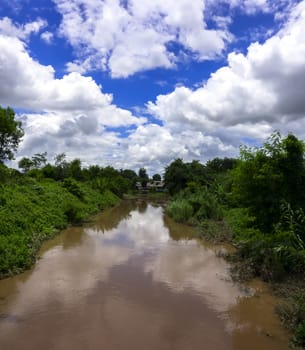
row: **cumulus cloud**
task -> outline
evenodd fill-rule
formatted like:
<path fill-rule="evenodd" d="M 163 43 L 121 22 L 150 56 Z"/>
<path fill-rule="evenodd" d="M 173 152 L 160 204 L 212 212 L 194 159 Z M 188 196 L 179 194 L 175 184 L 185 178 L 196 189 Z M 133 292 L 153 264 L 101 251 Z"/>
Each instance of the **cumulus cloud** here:
<path fill-rule="evenodd" d="M 112 104 L 112 95 L 103 93 L 101 87 L 97 85 L 91 77 L 86 77 L 76 72 L 68 74 L 59 79 L 55 78 L 55 72 L 52 66 L 45 66 L 34 60 L 30 57 L 22 41 L 17 38 L 0 35 L 0 78 L 2 83 L 0 89 L 0 103 L 39 112 L 55 112 L 59 113 L 70 112 L 71 116 L 84 115 L 90 115 L 91 117 L 98 118 L 101 124 L 115 126 L 137 124 L 143 123 L 144 119 L 134 117 L 131 112 L 119 108 Z"/>
<path fill-rule="evenodd" d="M 146 118 L 134 116 L 130 111 L 118 107 L 114 104 L 112 95 L 103 93 L 102 88 L 90 77 L 86 77 L 76 72 L 70 73 L 60 78 L 56 78 L 54 68 L 50 66 L 44 66 L 30 56 L 24 43 L 17 37 L 0 34 L 0 105 L 5 106 L 9 105 L 15 108 L 25 109 L 31 112 L 17 116 L 22 120 L 25 135 L 23 141 L 19 148 L 18 159 L 23 156 L 30 156 L 35 153 L 47 151 L 51 155 L 63 152 L 67 152 L 71 158 L 80 158 L 88 163 L 110 164 L 117 145 L 120 138 L 115 133 L 105 132 L 105 127 L 123 127 L 136 126 L 145 122 Z"/>
<path fill-rule="evenodd" d="M 120 154 L 120 137 L 116 133 L 107 131 L 100 125 L 98 120 L 91 116 L 80 115 L 72 118 L 70 113 L 53 113 L 49 113 L 39 114 L 40 113 L 21 115 L 18 116 L 22 122 L 25 130 L 25 135 L 19 149 L 17 160 L 25 156 L 31 156 L 36 153 L 47 151 L 49 159 L 52 160 L 56 154 L 65 152 L 68 160 L 72 160 L 76 158 L 80 158 L 84 165 L 96 164 L 107 165 L 113 165 L 112 161 L 115 154 Z"/>
<path fill-rule="evenodd" d="M 281 29 L 267 40 L 250 44 L 246 53 L 230 52 L 227 57 L 227 65 L 219 69 L 204 83 L 195 87 L 178 86 L 170 93 L 158 96 L 147 103 L 145 112 L 159 120 L 158 124 L 153 124 L 114 104 L 112 95 L 103 92 L 102 88 L 91 77 L 81 75 L 92 68 L 110 69 L 113 76 L 124 77 L 141 70 L 156 67 L 173 67 L 177 62 L 177 53 L 169 49 L 173 41 L 200 59 L 204 59 L 205 55 L 217 55 L 222 51 L 230 18 L 223 18 L 221 26 L 223 30 L 209 30 L 205 24 L 206 7 L 212 6 L 206 1 L 194 1 L 185 8 L 187 1 L 179 0 L 173 12 L 174 1 L 130 1 L 124 2 L 91 0 L 56 0 L 59 11 L 63 14 L 61 33 L 67 37 L 74 48 L 82 48 L 84 56 L 69 64 L 69 73 L 60 78 L 56 77 L 54 67 L 42 65 L 30 56 L 26 44 L 28 36 L 21 37 L 16 25 L 6 19 L 2 24 L 0 35 L 0 104 L 31 110 L 26 115 L 20 114 L 25 130 L 24 140 L 20 148 L 19 157 L 45 151 L 51 154 L 66 152 L 70 158 L 80 158 L 87 164 L 113 165 L 118 168 L 138 168 L 145 166 L 150 173 L 160 172 L 174 159 L 180 157 L 187 161 L 197 159 L 203 162 L 217 156 L 237 156 L 240 143 L 258 143 L 276 129 L 286 132 L 290 131 L 305 139 L 305 106 L 304 98 L 305 84 L 305 0 L 294 6 Z M 240 7 L 245 13 L 255 4 L 257 11 L 271 11 L 271 1 L 247 1 L 235 0 L 230 6 Z M 38 33 L 39 29 L 28 29 L 28 33 Z M 15 29 L 8 35 L 10 24 Z M 149 47 L 144 46 L 148 39 Z M 39 28 L 33 25 L 27 28 Z M 288 1 L 291 6 L 295 1 Z"/>
<path fill-rule="evenodd" d="M 47 25 L 46 21 L 39 18 L 35 21 L 27 23 L 22 25 L 13 23 L 11 19 L 7 17 L 3 17 L 5 18 L 0 19 L 0 34 L 9 36 L 13 37 L 17 37 L 24 40 L 30 38 L 28 37 L 32 34 L 36 34 L 43 28 Z"/>
<path fill-rule="evenodd" d="M 137 72 L 159 67 L 166 68 L 174 68 L 180 54 L 170 49 L 170 44 L 175 43 L 181 46 L 181 50 L 188 50 L 199 60 L 210 59 L 222 54 L 227 42 L 231 40 L 231 36 L 224 28 L 208 28 L 204 15 L 205 7 L 205 0 L 170 0 L 166 1 L 160 0 L 131 0 L 123 2 L 117 0 L 113 1 L 91 0 L 54 0 L 60 13 L 63 17 L 60 32 L 79 53 L 84 48 L 84 55 L 66 65 L 69 71 L 75 70 L 83 72 L 94 69 L 110 70 L 112 77 L 127 77 Z"/>
<path fill-rule="evenodd" d="M 54 37 L 53 33 L 49 32 L 50 31 L 47 31 L 43 32 L 40 36 L 42 40 L 49 44 L 52 43 Z"/>
<path fill-rule="evenodd" d="M 176 130 L 172 128 L 155 124 L 140 125 L 122 144 L 124 148 L 123 157 L 117 156 L 116 160 L 122 167 L 138 169 L 144 165 L 150 174 L 157 172 L 162 173 L 166 165 L 176 158 L 182 158 L 186 161 L 198 160 L 205 161 L 209 159 L 220 155 L 225 156 L 232 156 L 237 153 L 238 147 L 222 141 L 217 135 L 208 135 L 201 131 L 190 130 L 187 127 L 183 130 Z"/>
<path fill-rule="evenodd" d="M 147 106 L 149 112 L 164 122 L 164 125 L 173 130 L 201 130 L 208 135 L 218 135 L 221 139 L 224 136 L 215 130 L 227 129 L 228 136 L 233 129 L 231 145 L 239 132 L 239 139 L 250 137 L 259 137 L 259 132 L 263 138 L 272 130 L 273 126 L 285 131 L 290 131 L 291 122 L 300 125 L 304 122 L 305 112 L 305 102 L 303 93 L 305 89 L 305 44 L 303 39 L 305 35 L 305 0 L 294 8 L 286 25 L 275 35 L 261 44 L 257 42 L 250 45 L 247 54 L 236 53 L 232 52 L 228 56 L 228 65 L 217 70 L 204 85 L 196 89 L 178 87 L 170 94 L 158 96 L 155 102 L 149 102 Z"/>

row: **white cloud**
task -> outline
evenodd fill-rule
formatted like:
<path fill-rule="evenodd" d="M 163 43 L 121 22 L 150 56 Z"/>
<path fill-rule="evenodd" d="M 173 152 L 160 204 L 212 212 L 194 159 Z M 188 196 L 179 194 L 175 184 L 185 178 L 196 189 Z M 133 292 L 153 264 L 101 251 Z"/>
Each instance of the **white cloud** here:
<path fill-rule="evenodd" d="M 165 167 L 173 160 L 177 158 L 183 158 L 185 161 L 200 160 L 204 162 L 213 157 L 221 155 L 224 156 L 232 156 L 238 152 L 238 146 L 232 146 L 231 144 L 223 142 L 217 135 L 207 135 L 201 131 L 191 130 L 187 128 L 179 130 L 176 130 L 170 127 L 153 124 L 139 126 L 128 138 L 122 141 L 123 153 L 119 152 L 113 159 L 113 164 L 119 167 L 138 169 L 144 166 L 150 174 L 157 173 L 163 173 Z"/>
<path fill-rule="evenodd" d="M 0 35 L 0 78 L 2 83 L 0 89 L 0 103 L 17 107 L 26 108 L 33 111 L 42 112 L 70 113 L 72 117 L 82 114 L 98 118 L 100 123 L 106 125 L 115 126 L 137 124 L 143 123 L 144 119 L 134 117 L 131 112 L 119 108 L 112 104 L 112 95 L 103 93 L 101 89 L 91 77 L 85 77 L 75 72 L 64 76 L 60 79 L 56 79 L 54 70 L 52 66 L 44 66 L 31 58 L 26 50 L 24 45 L 19 39 Z"/>
<path fill-rule="evenodd" d="M 91 77 L 85 77 L 78 73 L 71 73 L 64 76 L 60 79 L 55 78 L 55 72 L 52 66 L 44 66 L 30 57 L 23 42 L 17 38 L 0 35 L 0 105 L 5 106 L 9 105 L 15 108 L 27 109 L 32 112 L 19 116 L 22 120 L 25 133 L 24 139 L 19 149 L 18 158 L 45 151 L 51 156 L 57 153 L 66 152 L 70 158 L 80 158 L 87 163 L 110 164 L 120 139 L 115 133 L 105 131 L 106 126 L 115 127 L 137 125 L 144 123 L 147 119 L 135 116 L 129 111 L 118 107 L 112 103 L 112 95 L 103 93 L 101 87 L 97 85 Z"/>
<path fill-rule="evenodd" d="M 54 68 L 40 64 L 29 55 L 27 48 L 18 31 L 9 36 L 5 34 L 12 23 L 8 21 L 2 23 L 3 28 L 0 37 L 0 104 L 31 110 L 26 116 L 21 116 L 25 130 L 24 140 L 20 148 L 19 157 L 45 151 L 51 154 L 66 152 L 69 158 L 81 158 L 85 163 L 137 169 L 145 165 L 150 173 L 161 172 L 173 159 L 181 157 L 186 161 L 197 159 L 203 162 L 217 156 L 234 156 L 238 154 L 239 144 L 246 142 L 258 142 L 268 136 L 273 130 L 278 129 L 284 132 L 291 131 L 305 139 L 305 106 L 304 92 L 305 87 L 305 1 L 300 2 L 293 10 L 281 30 L 263 43 L 251 43 L 246 54 L 232 52 L 228 56 L 227 65 L 218 70 L 202 85 L 191 88 L 180 85 L 172 92 L 147 103 L 147 111 L 160 121 L 160 125 L 147 123 L 146 118 L 138 118 L 129 111 L 113 105 L 113 95 L 104 93 L 92 78 L 81 74 L 98 65 L 102 69 L 110 68 L 113 76 L 122 77 L 157 65 L 170 67 L 176 64 L 176 56 L 168 51 L 167 44 L 172 40 L 197 52 L 198 57 L 206 50 L 197 39 L 202 34 L 206 39 L 203 1 L 194 1 L 188 10 L 182 10 L 186 2 L 178 1 L 175 10 L 169 11 L 174 2 L 129 1 L 127 8 L 114 1 L 80 0 L 56 0 L 65 16 L 61 29 L 75 47 L 81 46 L 87 57 L 69 64 L 70 72 L 61 78 L 56 78 Z M 85 19 L 84 13 L 75 20 L 79 3 L 86 4 L 82 8 L 87 10 Z M 120 136 L 120 129 L 109 131 L 108 127 L 124 127 L 125 137 Z M 261 12 L 269 1 L 257 3 Z M 37 26 L 29 26 L 28 33 L 34 33 Z M 211 36 L 221 33 L 207 30 Z M 144 47 L 147 39 L 150 43 L 149 48 Z M 80 28 L 85 31 L 81 37 Z M 222 26 L 226 28 L 226 18 Z M 235 6 L 242 3 L 236 0 Z M 209 45 L 207 39 L 203 45 Z"/>
<path fill-rule="evenodd" d="M 305 117 L 305 102 L 304 98 L 305 84 L 305 41 L 305 0 L 297 5 L 291 15 L 289 20 L 282 30 L 262 44 L 256 43 L 251 44 L 246 55 L 234 53 L 228 54 L 228 65 L 216 71 L 204 85 L 194 90 L 184 87 L 178 87 L 170 94 L 158 96 L 154 103 L 149 102 L 147 106 L 149 111 L 156 117 L 163 121 L 166 127 L 176 131 L 180 130 L 200 130 L 207 135 L 217 136 L 232 145 L 236 144 L 236 140 L 265 137 L 274 127 L 287 132 L 291 127 L 299 133 L 295 124 L 301 126 Z"/>
<path fill-rule="evenodd" d="M 275 13 L 275 15 L 282 18 L 286 15 L 293 5 L 297 4 L 300 0 L 276 0 L 278 1 L 270 0 L 206 0 L 207 6 L 214 9 L 220 6 L 220 4 L 224 4 L 228 5 L 231 10 L 234 9 L 240 11 L 249 15 L 253 15 L 257 13 Z M 281 13 L 280 15 L 279 10 Z"/>
<path fill-rule="evenodd" d="M 28 39 L 32 34 L 36 34 L 43 28 L 47 25 L 46 21 L 39 18 L 35 21 L 20 25 L 21 24 L 14 24 L 10 18 L 6 17 L 0 19 L 0 35 L 4 35 L 13 37 L 17 37 L 24 40 Z"/>
<path fill-rule="evenodd" d="M 222 54 L 227 41 L 231 40 L 229 33 L 223 29 L 208 28 L 204 17 L 205 1 L 201 0 L 170 0 L 166 1 L 160 0 L 151 1 L 145 0 L 130 0 L 125 3 L 115 0 L 53 0 L 57 5 L 58 11 L 62 14 L 61 33 L 79 53 L 83 47 L 83 55 L 67 65 L 69 71 L 75 70 L 83 72 L 95 69 L 108 69 L 113 77 L 127 77 L 137 72 L 159 67 L 168 68 L 174 68 L 179 55 L 169 48 L 169 44 L 173 42 L 180 45 L 185 50 L 190 50 L 198 60 L 210 59 Z"/>
<path fill-rule="evenodd" d="M 53 33 L 49 32 L 50 31 L 46 31 L 44 32 L 40 35 L 41 39 L 45 41 L 45 42 L 49 44 L 53 42 L 52 41 L 54 37 Z"/>

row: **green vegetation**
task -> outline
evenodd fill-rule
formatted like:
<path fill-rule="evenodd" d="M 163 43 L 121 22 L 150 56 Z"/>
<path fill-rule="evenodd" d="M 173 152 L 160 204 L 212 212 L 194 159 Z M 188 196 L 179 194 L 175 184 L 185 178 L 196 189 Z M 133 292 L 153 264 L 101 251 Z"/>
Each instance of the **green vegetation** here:
<path fill-rule="evenodd" d="M 82 221 L 92 213 L 114 204 L 118 202 L 118 197 L 108 190 L 102 193 L 96 191 L 87 183 L 80 183 L 72 179 L 67 179 L 62 182 L 58 182 L 48 179 L 38 180 L 28 177 L 21 177 L 16 180 L 0 185 L 0 277 L 4 277 L 21 271 L 31 266 L 35 260 L 35 256 L 42 242 L 51 237 L 59 230 L 65 227 L 70 223 L 78 223 Z"/>
<path fill-rule="evenodd" d="M 15 120 L 15 113 L 11 108 L 4 109 L 0 107 L 0 244 L 0 278 L 12 275 L 30 267 L 34 263 L 37 251 L 44 240 L 50 238 L 59 230 L 65 227 L 70 223 L 76 224 L 85 220 L 90 214 L 116 204 L 125 193 L 132 193 L 139 178 L 135 172 L 128 169 L 119 171 L 109 166 L 104 168 L 94 165 L 84 169 L 79 158 L 68 162 L 64 153 L 58 154 L 54 160 L 54 164 L 48 163 L 47 152 L 34 154 L 31 158 L 25 157 L 19 160 L 18 164 L 22 172 L 6 167 L 3 161 L 13 159 L 19 143 L 23 135 L 22 124 Z M 146 173 L 144 168 L 141 173 Z"/>
<path fill-rule="evenodd" d="M 185 163 L 180 159 L 175 160 L 166 169 L 164 178 L 167 188 L 172 196 L 167 208 L 167 213 L 177 221 L 199 225 L 199 237 L 215 241 L 229 241 L 237 247 L 236 253 L 229 258 L 243 266 L 242 272 L 250 276 L 259 276 L 265 280 L 272 282 L 285 281 L 293 276 L 304 281 L 305 273 L 305 167 L 304 155 L 305 151 L 304 143 L 291 134 L 284 138 L 277 131 L 259 148 L 241 147 L 239 160 L 217 158 L 208 162 L 204 165 L 197 162 Z M 289 325 L 294 332 L 293 343 L 297 347 L 305 348 L 305 311 L 304 301 L 305 289 L 299 288 L 297 293 L 290 301 L 290 316 L 283 317 L 290 320 Z"/>
<path fill-rule="evenodd" d="M 50 238 L 59 230 L 65 227 L 70 223 L 77 224 L 86 219 L 90 214 L 116 204 L 125 193 L 132 193 L 135 189 L 135 184 L 138 178 L 135 172 L 128 170 L 116 170 L 110 166 L 103 168 L 96 165 L 88 168 L 82 168 L 80 159 L 75 159 L 68 163 L 65 154 L 56 155 L 54 164 L 47 163 L 47 153 L 36 154 L 31 158 L 24 158 L 19 161 L 19 166 L 23 172 L 7 168 L 4 164 L 0 164 L 0 177 L 1 181 L 0 190 L 0 278 L 17 273 L 31 266 L 35 260 L 35 256 L 43 240 Z"/>
<path fill-rule="evenodd" d="M 77 224 L 86 219 L 90 214 L 116 204 L 125 193 L 134 191 L 136 179 L 131 177 L 136 173 L 126 170 L 116 170 L 111 167 L 102 168 L 98 166 L 92 166 L 88 168 L 82 168 L 80 160 L 76 159 L 70 162 L 66 161 L 65 153 L 56 156 L 54 165 L 47 163 L 46 153 L 36 154 L 31 158 L 24 158 L 19 161 L 19 166 L 23 169 L 23 174 L 16 170 L 7 168 L 4 164 L 0 164 L 0 177 L 1 181 L 0 190 L 0 278 L 17 273 L 31 266 L 35 260 L 35 256 L 43 240 L 50 238 L 59 230 L 65 227 L 70 223 Z"/>
<path fill-rule="evenodd" d="M 10 160 L 13 159 L 14 153 L 17 149 L 19 142 L 23 135 L 23 131 L 21 126 L 21 122 L 15 120 L 15 114 L 13 110 L 9 107 L 5 109 L 0 106 L 0 163 L 2 163 L 6 160 Z"/>

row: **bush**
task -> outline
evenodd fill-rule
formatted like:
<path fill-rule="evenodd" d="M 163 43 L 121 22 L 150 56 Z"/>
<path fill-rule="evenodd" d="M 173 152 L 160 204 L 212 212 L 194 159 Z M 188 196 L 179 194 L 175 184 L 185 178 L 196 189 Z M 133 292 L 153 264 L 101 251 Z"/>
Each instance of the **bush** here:
<path fill-rule="evenodd" d="M 84 210 L 84 206 L 76 202 L 71 202 L 69 203 L 68 203 L 64 211 L 64 213 L 66 217 L 68 222 L 74 223 L 78 223 L 82 222 L 85 218 L 86 217 L 86 213 Z"/>
<path fill-rule="evenodd" d="M 187 200 L 183 199 L 178 199 L 169 203 L 166 209 L 167 214 L 172 217 L 175 221 L 180 222 L 186 222 L 191 219 L 191 218 L 193 214 L 193 208 L 189 202 Z"/>
<path fill-rule="evenodd" d="M 189 196 L 188 201 L 191 205 L 193 209 L 194 216 L 199 222 L 203 220 L 208 219 L 220 220 L 223 216 L 223 212 L 221 207 L 216 196 L 210 191 L 204 188 L 197 192 Z"/>
<path fill-rule="evenodd" d="M 303 349 L 305 348 L 305 290 L 303 290 L 296 300 L 294 315 L 294 334 L 292 340 L 292 341 L 294 345 Z"/>
<path fill-rule="evenodd" d="M 212 242 L 215 243 L 222 243 L 231 241 L 232 237 L 232 233 L 229 227 L 225 221 L 223 220 L 218 221 L 214 220 L 203 220 L 200 224 L 199 228 L 198 237 Z"/>
<path fill-rule="evenodd" d="M 67 178 L 63 180 L 62 186 L 66 189 L 72 194 L 80 199 L 82 199 L 84 195 L 84 194 L 79 183 L 74 179 L 72 178 Z"/>

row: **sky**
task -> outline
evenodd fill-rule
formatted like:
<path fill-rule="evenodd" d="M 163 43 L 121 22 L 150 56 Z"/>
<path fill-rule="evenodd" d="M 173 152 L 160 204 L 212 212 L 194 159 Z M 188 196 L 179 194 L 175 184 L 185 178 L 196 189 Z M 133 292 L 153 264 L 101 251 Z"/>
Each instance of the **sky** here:
<path fill-rule="evenodd" d="M 11 106 L 16 111 L 16 119 L 21 120 L 25 134 L 19 146 L 14 165 L 23 157 L 30 157 L 37 153 L 47 152 L 49 161 L 53 162 L 55 155 L 65 152 L 68 160 L 81 159 L 83 166 L 96 165 L 136 170 L 144 166 L 149 174 L 160 173 L 175 159 L 180 158 L 187 162 L 197 160 L 203 163 L 216 157 L 238 157 L 240 145 L 260 146 L 276 129 L 285 135 L 290 132 L 305 140 L 305 1 L 285 0 L 0 0 L 0 106 Z"/>

